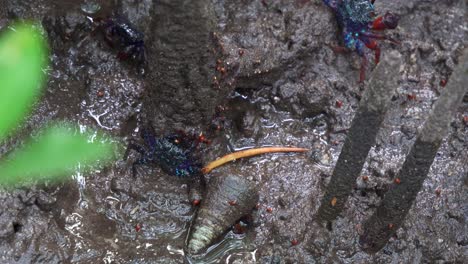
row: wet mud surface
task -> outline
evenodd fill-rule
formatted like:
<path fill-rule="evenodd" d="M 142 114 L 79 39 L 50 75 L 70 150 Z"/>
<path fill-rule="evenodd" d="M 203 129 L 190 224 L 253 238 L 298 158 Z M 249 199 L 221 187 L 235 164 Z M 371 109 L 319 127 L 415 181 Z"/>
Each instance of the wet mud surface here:
<path fill-rule="evenodd" d="M 259 189 L 259 204 L 252 214 L 252 223 L 243 234 L 228 233 L 202 260 L 194 260 L 184 255 L 187 234 L 196 210 L 188 199 L 189 182 L 165 175 L 159 168 L 140 166 L 135 178 L 130 171 L 135 154 L 126 161 L 120 156 L 113 165 L 85 174 L 78 168 L 71 181 L 58 185 L 43 185 L 0 192 L 0 263 L 368 263 L 464 263 L 468 258 L 468 122 L 468 101 L 466 97 L 453 119 L 447 136 L 439 150 L 426 180 L 403 225 L 380 252 L 372 255 L 362 251 L 358 242 L 362 224 L 372 214 L 391 185 L 421 126 L 450 76 L 467 41 L 466 0 L 417 0 L 375 1 L 379 14 L 389 10 L 401 15 L 399 28 L 388 32 L 400 45 L 381 42 L 383 53 L 391 49 L 399 52 L 403 57 L 397 91 L 359 179 L 342 215 L 332 224 L 321 226 L 315 220 L 315 216 L 365 86 L 358 84 L 360 60 L 356 53 L 337 53 L 332 49 L 342 41 L 332 12 L 319 0 L 269 1 L 193 1 L 183 0 L 101 1 L 101 11 L 90 16 L 81 9 L 83 1 L 22 0 L 0 0 L 0 27 L 2 31 L 13 19 L 33 19 L 42 23 L 51 48 L 48 84 L 36 109 L 16 137 L 9 139 L 0 149 L 1 156 L 23 143 L 23 137 L 50 121 L 67 119 L 86 127 L 104 130 L 115 136 L 125 147 L 130 139 L 138 140 L 138 129 L 149 122 L 161 136 L 178 129 L 205 133 L 212 142 L 202 150 L 205 163 L 234 150 L 263 145 L 289 145 L 309 148 L 307 155 L 273 154 L 233 162 L 207 175 L 206 179 L 234 173 L 245 177 Z M 145 34 L 147 64 L 143 76 L 131 61 L 119 59 L 116 50 L 109 46 L 90 20 L 113 12 L 122 13 Z"/>

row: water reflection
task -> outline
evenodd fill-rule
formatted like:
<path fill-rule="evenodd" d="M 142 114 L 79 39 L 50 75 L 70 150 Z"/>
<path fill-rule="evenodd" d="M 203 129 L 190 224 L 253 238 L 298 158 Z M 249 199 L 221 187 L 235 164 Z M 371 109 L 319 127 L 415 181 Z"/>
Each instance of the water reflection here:
<path fill-rule="evenodd" d="M 200 264 L 235 263 L 236 260 L 242 260 L 242 263 L 256 263 L 255 252 L 256 254 L 257 249 L 251 244 L 249 239 L 243 234 L 235 234 L 231 231 L 226 234 L 222 241 L 209 247 L 206 253 L 202 255 L 198 256 L 187 256 L 186 258 L 189 264 Z"/>

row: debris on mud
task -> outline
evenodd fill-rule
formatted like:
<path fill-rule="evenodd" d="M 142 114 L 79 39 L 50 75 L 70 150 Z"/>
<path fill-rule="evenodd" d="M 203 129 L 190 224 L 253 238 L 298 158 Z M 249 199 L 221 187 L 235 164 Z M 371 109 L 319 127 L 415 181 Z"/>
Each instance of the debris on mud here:
<path fill-rule="evenodd" d="M 228 233 L 211 251 L 204 261 L 214 263 L 318 263 L 461 262 L 468 258 L 467 213 L 467 129 L 468 103 L 465 99 L 458 109 L 419 193 L 403 224 L 382 250 L 374 254 L 363 252 L 358 243 L 364 223 L 385 196 L 416 137 L 418 128 L 427 117 L 434 102 L 449 82 L 467 40 L 466 1 L 428 1 L 414 0 L 374 1 L 380 13 L 391 11 L 400 14 L 399 26 L 391 32 L 402 43 L 391 49 L 401 54 L 403 62 L 396 92 L 379 133 L 341 215 L 334 223 L 323 226 L 316 223 L 315 217 L 363 92 L 356 73 L 360 67 L 359 55 L 335 53 L 332 47 L 341 37 L 334 15 L 321 0 L 299 1 L 215 1 L 149 0 L 94 1 L 102 7 L 92 15 L 81 10 L 82 1 L 28 0 L 20 1 L 0 0 L 0 31 L 16 19 L 32 19 L 42 24 L 51 48 L 49 78 L 46 91 L 17 137 L 8 139 L 0 148 L 2 155 L 22 143 L 23 136 L 51 120 L 68 119 L 86 127 L 106 130 L 125 142 L 136 137 L 142 124 L 150 121 L 160 136 L 179 129 L 198 132 L 212 127 L 211 144 L 203 153 L 208 161 L 230 152 L 256 146 L 293 145 L 311 149 L 306 158 L 292 155 L 259 156 L 248 160 L 240 160 L 216 172 L 227 175 L 231 172 L 259 185 L 259 209 L 253 211 L 253 225 L 243 234 Z M 196 210 L 188 196 L 187 183 L 174 177 L 168 177 L 158 168 L 140 168 L 137 178 L 132 176 L 131 163 L 121 160 L 112 166 L 85 174 L 78 168 L 71 181 L 55 186 L 46 185 L 0 193 L 0 263 L 186 263 L 187 259 L 184 250 L 188 229 Z M 142 76 L 130 65 L 121 61 L 103 39 L 95 34 L 90 16 L 104 16 L 113 12 L 125 15 L 145 36 L 146 75 Z M 390 43 L 381 42 L 382 49 L 390 50 Z"/>

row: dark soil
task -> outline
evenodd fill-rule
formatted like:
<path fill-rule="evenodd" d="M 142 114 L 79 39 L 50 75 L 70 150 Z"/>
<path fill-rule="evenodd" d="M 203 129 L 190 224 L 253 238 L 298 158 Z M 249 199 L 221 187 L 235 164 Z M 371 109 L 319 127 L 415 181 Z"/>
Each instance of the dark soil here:
<path fill-rule="evenodd" d="M 136 178 L 131 173 L 133 154 L 127 162 L 120 156 L 113 165 L 85 175 L 78 169 L 69 181 L 59 185 L 43 185 L 0 192 L 0 263 L 182 263 L 190 261 L 203 263 L 466 263 L 468 256 L 468 104 L 466 98 L 454 117 L 448 134 L 437 154 L 428 176 L 404 224 L 382 250 L 372 255 L 362 252 L 358 242 L 362 224 L 373 212 L 391 185 L 433 103 L 443 89 L 467 44 L 467 27 L 466 0 L 413 0 L 375 1 L 379 14 L 391 9 L 401 16 L 399 27 L 387 33 L 402 42 L 399 46 L 381 41 L 382 53 L 396 49 L 403 57 L 397 91 L 362 172 L 344 213 L 332 225 L 320 226 L 314 219 L 365 85 L 358 84 L 360 60 L 356 53 L 335 53 L 333 47 L 342 43 L 333 14 L 320 0 L 215 1 L 211 0 L 128 0 L 100 1 L 101 11 L 92 15 L 82 12 L 81 5 L 88 1 L 28 0 L 0 0 L 0 31 L 16 19 L 32 19 L 43 25 L 51 48 L 48 84 L 36 109 L 16 137 L 9 139 L 0 149 L 2 155 L 22 144 L 26 136 L 50 121 L 67 119 L 86 128 L 106 130 L 125 145 L 129 139 L 138 139 L 138 130 L 149 122 L 161 136 L 179 129 L 205 133 L 213 142 L 203 150 L 205 162 L 234 150 L 263 145 L 287 145 L 305 147 L 311 150 L 307 155 L 266 155 L 231 163 L 217 170 L 217 177 L 234 172 L 259 185 L 259 208 L 251 214 L 253 221 L 245 234 L 230 233 L 201 260 L 190 260 L 184 253 L 187 233 L 195 211 L 188 199 L 189 183 L 164 174 L 159 168 L 140 166 Z M 120 60 L 89 18 L 104 17 L 116 12 L 125 15 L 145 36 L 147 64 L 143 75 L 131 60 Z M 374 66 L 371 62 L 368 76 Z"/>

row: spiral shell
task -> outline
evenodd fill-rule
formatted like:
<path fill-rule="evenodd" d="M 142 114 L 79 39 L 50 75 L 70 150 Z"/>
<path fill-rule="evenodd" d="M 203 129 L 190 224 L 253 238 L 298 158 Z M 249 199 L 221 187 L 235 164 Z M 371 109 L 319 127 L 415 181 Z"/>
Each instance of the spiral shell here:
<path fill-rule="evenodd" d="M 212 177 L 207 187 L 206 197 L 202 202 L 196 218 L 191 229 L 187 246 L 187 252 L 192 255 L 200 254 L 205 249 L 216 241 L 222 235 L 239 219 L 243 216 L 249 214 L 258 202 L 258 190 L 255 184 L 238 175 L 229 175 L 225 176 L 219 176 Z"/>

